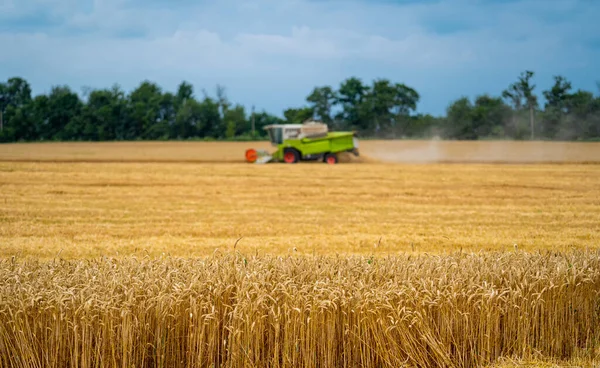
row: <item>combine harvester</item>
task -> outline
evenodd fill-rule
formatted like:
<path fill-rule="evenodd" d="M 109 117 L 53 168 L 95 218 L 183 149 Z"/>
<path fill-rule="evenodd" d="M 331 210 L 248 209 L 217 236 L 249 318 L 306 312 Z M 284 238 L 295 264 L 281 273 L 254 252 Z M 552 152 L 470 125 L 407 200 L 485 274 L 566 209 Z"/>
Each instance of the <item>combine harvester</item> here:
<path fill-rule="evenodd" d="M 355 132 L 329 132 L 327 125 L 319 122 L 309 121 L 302 124 L 281 124 L 264 126 L 264 129 L 268 131 L 271 143 L 277 150 L 272 153 L 262 150 L 248 149 L 245 156 L 247 162 L 254 163 L 282 162 L 289 163 L 296 163 L 300 161 L 313 161 L 320 160 L 328 164 L 338 164 L 338 154 L 344 152 L 350 152 L 359 157 L 358 142 Z"/>

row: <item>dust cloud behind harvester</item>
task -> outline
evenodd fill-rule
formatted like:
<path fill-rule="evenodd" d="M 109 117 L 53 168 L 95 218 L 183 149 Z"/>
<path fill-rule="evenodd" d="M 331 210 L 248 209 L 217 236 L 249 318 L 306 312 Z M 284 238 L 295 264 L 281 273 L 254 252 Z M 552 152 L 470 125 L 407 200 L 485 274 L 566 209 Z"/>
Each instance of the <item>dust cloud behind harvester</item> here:
<path fill-rule="evenodd" d="M 495 141 L 443 141 L 439 140 L 419 141 L 414 140 L 406 141 L 366 141 L 362 142 L 361 152 L 364 157 L 364 162 L 401 163 L 583 163 L 600 162 L 600 143 L 559 142 Z"/>

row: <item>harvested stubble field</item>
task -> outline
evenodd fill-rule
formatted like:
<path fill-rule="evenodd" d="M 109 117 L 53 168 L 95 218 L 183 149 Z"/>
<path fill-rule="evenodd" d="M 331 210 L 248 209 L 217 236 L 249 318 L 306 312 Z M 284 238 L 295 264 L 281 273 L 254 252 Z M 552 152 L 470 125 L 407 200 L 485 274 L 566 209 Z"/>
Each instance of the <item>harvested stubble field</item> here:
<path fill-rule="evenodd" d="M 351 159 L 350 161 L 392 163 L 525 163 L 600 163 L 600 142 L 539 142 L 517 141 L 447 141 L 431 140 L 427 141 L 395 140 L 378 141 L 374 140 L 360 141 L 360 150 L 364 156 L 361 160 Z M 8 144 L 0 145 L 0 161 L 9 161 L 26 162 L 30 161 L 57 162 L 169 162 L 222 163 L 243 162 L 245 149 L 250 148 L 273 150 L 268 142 L 104 142 L 100 143 L 48 143 Z"/>
<path fill-rule="evenodd" d="M 600 165 L 600 144 L 485 142 L 364 142 L 360 146 L 365 157 L 348 164 L 249 165 L 240 162 L 246 147 L 267 148 L 264 143 L 103 143 L 0 145 L 0 366 L 218 366 L 239 367 L 394 366 L 482 366 L 500 357 L 519 359 L 573 359 L 591 366 L 600 345 L 600 194 Z M 457 163 L 399 164 L 404 161 Z M 489 164 L 498 161 L 511 162 L 507 165 Z"/>

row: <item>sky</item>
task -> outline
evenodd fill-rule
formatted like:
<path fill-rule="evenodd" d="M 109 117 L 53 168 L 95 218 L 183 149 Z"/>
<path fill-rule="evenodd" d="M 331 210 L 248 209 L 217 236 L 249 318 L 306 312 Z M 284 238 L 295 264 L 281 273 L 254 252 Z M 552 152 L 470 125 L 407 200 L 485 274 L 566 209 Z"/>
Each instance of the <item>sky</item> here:
<path fill-rule="evenodd" d="M 29 81 L 34 94 L 48 93 L 54 85 L 67 85 L 80 94 L 86 88 L 108 88 L 117 83 L 128 93 L 146 79 L 156 83 L 164 90 L 175 92 L 182 80 L 191 83 L 200 99 L 203 91 L 215 96 L 217 84 L 222 85 L 231 101 L 281 116 L 285 108 L 306 106 L 306 97 L 315 86 L 329 85 L 336 88 L 348 77 L 358 77 L 366 83 L 383 78 L 415 88 L 421 96 L 416 112 L 442 115 L 452 101 L 464 96 L 472 98 L 483 93 L 498 95 L 525 70 L 533 70 L 537 93 L 551 86 L 555 75 L 566 76 L 575 87 L 599 93 L 596 83 L 600 78 L 600 1 L 592 0 L 219 0 L 0 0 L 0 81 L 19 75 Z"/>

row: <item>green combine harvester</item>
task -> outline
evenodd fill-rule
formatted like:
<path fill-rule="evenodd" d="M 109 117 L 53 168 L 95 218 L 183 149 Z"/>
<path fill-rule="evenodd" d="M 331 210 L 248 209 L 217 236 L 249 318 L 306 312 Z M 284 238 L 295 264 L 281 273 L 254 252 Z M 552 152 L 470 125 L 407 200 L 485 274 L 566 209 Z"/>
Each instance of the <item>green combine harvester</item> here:
<path fill-rule="evenodd" d="M 359 157 L 358 142 L 355 132 L 329 132 L 326 124 L 315 122 L 306 122 L 302 124 L 281 124 L 264 126 L 264 129 L 268 131 L 271 143 L 277 150 L 271 153 L 263 150 L 247 149 L 246 154 L 246 161 L 252 163 L 284 162 L 290 164 L 302 161 L 314 161 L 318 160 L 330 164 L 338 164 L 338 154 L 344 152 L 350 152 Z"/>

